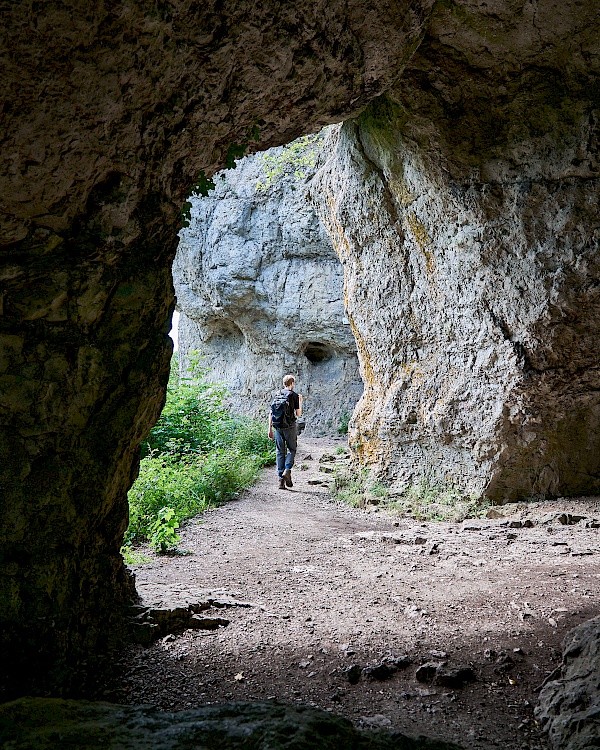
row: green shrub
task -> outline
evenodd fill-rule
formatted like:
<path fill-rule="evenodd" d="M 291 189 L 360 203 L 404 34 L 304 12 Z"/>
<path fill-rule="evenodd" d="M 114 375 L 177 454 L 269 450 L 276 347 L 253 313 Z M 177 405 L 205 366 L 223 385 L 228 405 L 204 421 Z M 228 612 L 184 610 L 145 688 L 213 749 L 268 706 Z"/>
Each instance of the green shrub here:
<path fill-rule="evenodd" d="M 156 551 L 165 552 L 169 549 L 175 548 L 180 540 L 180 538 L 176 531 L 179 526 L 175 512 L 171 507 L 164 507 L 159 512 L 157 518 L 152 525 L 151 530 L 150 544 Z"/>
<path fill-rule="evenodd" d="M 182 456 L 186 454 L 207 452 L 223 440 L 222 426 L 230 418 L 223 402 L 226 392 L 224 387 L 208 383 L 202 380 L 180 379 L 175 369 L 177 362 L 175 358 L 175 364 L 172 368 L 168 386 L 165 406 L 157 423 L 141 446 L 142 458 L 153 453 L 176 455 Z"/>
<path fill-rule="evenodd" d="M 174 356 L 165 407 L 160 418 L 143 445 L 139 476 L 129 492 L 130 521 L 125 540 L 126 545 L 150 539 L 162 551 L 174 546 L 175 529 L 179 523 L 211 507 L 235 497 L 257 479 L 261 467 L 275 462 L 274 443 L 267 437 L 266 424 L 231 414 L 224 405 L 225 388 L 204 381 L 204 374 L 194 365 L 195 378 L 181 379 L 177 373 L 177 360 Z M 165 528 L 170 523 L 174 536 L 169 537 Z M 167 520 L 165 508 L 172 512 Z"/>
<path fill-rule="evenodd" d="M 340 416 L 339 426 L 337 430 L 338 434 L 343 435 L 347 435 L 348 431 L 349 423 L 350 419 L 350 415 L 348 412 L 344 411 Z"/>

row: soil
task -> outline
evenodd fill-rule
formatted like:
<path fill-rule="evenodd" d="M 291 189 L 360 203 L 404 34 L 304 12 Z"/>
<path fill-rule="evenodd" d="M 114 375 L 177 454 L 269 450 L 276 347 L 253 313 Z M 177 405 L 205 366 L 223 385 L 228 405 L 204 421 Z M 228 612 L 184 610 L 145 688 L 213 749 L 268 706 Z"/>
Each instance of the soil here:
<path fill-rule="evenodd" d="M 152 562 L 134 567 L 139 592 L 147 604 L 196 602 L 210 594 L 233 605 L 206 614 L 228 619 L 229 624 L 212 631 L 188 630 L 164 637 L 148 648 L 130 646 L 124 656 L 120 702 L 152 704 L 161 709 L 175 710 L 231 700 L 301 703 L 336 712 L 362 727 L 391 727 L 409 734 L 454 741 L 465 748 L 522 750 L 548 747 L 533 715 L 539 688 L 560 663 L 561 640 L 569 629 L 598 614 L 600 597 L 599 533 L 589 522 L 600 517 L 600 498 L 583 498 L 499 507 L 504 517 L 455 523 L 414 521 L 374 507 L 362 510 L 335 503 L 327 488 L 319 459 L 324 452 L 331 454 L 344 442 L 306 437 L 299 448 L 292 489 L 278 490 L 275 468 L 266 469 L 257 484 L 238 499 L 192 520 L 182 529 L 180 547 L 187 555 L 159 556 L 145 549 Z M 416 669 L 427 663 L 445 664 L 447 673 L 458 667 L 471 667 L 475 679 L 457 687 L 417 681 Z M 383 681 L 359 670 L 399 656 L 408 657 Z M 349 674 L 361 678 L 352 685 L 347 670 L 354 665 L 360 667 Z"/>

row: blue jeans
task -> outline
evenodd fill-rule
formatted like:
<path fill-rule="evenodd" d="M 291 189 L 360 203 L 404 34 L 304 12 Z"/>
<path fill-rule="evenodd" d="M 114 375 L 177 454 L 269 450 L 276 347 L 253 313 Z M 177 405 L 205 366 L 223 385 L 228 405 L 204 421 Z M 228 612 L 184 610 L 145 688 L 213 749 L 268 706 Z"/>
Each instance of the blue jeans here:
<path fill-rule="evenodd" d="M 282 477 L 285 469 L 291 469 L 294 464 L 295 455 L 297 450 L 297 424 L 295 423 L 288 428 L 274 428 L 276 447 L 276 451 L 277 469 L 279 477 Z"/>

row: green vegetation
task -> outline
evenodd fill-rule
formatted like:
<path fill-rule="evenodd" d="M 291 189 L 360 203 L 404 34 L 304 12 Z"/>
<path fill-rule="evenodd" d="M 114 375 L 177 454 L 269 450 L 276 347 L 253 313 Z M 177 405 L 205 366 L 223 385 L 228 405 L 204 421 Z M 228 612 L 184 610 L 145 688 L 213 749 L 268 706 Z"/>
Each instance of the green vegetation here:
<path fill-rule="evenodd" d="M 315 167 L 324 132 L 324 130 L 319 133 L 302 136 L 291 143 L 276 154 L 265 153 L 262 157 L 264 179 L 257 181 L 256 191 L 265 191 L 281 177 L 294 175 L 297 179 L 303 179 L 308 171 Z"/>
<path fill-rule="evenodd" d="M 260 141 L 260 127 L 265 126 L 265 121 L 261 119 L 257 119 L 247 133 L 245 142 L 240 144 L 234 142 L 230 143 L 225 154 L 225 169 L 236 169 L 236 160 L 242 158 L 245 154 L 251 140 L 258 142 Z M 207 197 L 211 191 L 215 189 L 215 183 L 213 179 L 207 176 L 203 169 L 199 175 L 198 182 L 190 189 L 190 197 Z M 183 227 L 189 227 L 191 222 L 191 203 L 188 199 L 183 205 L 181 215 Z"/>
<path fill-rule="evenodd" d="M 330 486 L 330 490 L 336 499 L 354 507 L 364 508 L 368 505 L 379 505 L 386 502 L 388 497 L 388 489 L 379 481 L 370 481 L 368 475 L 368 470 L 364 469 L 359 472 L 344 469 L 336 471 Z"/>
<path fill-rule="evenodd" d="M 175 530 L 180 526 L 175 515 L 175 511 L 169 507 L 164 507 L 159 511 L 156 521 L 152 524 L 151 531 L 152 532 L 150 542 L 152 547 L 161 552 L 165 552 L 170 548 L 175 547 L 181 539 Z"/>
<path fill-rule="evenodd" d="M 136 566 L 145 564 L 151 562 L 151 558 L 130 546 L 123 546 L 121 549 L 121 553 L 126 564 L 132 566 Z"/>
<path fill-rule="evenodd" d="M 447 481 L 435 476 L 432 471 L 421 477 L 400 495 L 391 495 L 389 490 L 382 481 L 369 479 L 367 469 L 358 472 L 345 470 L 336 473 L 330 486 L 331 491 L 335 498 L 354 507 L 364 508 L 368 505 L 380 505 L 387 510 L 423 521 L 452 521 L 459 522 L 467 518 L 484 517 L 489 507 L 489 502 L 474 495 L 467 496 Z"/>
<path fill-rule="evenodd" d="M 345 411 L 340 415 L 340 421 L 339 426 L 337 430 L 338 434 L 343 435 L 347 435 L 348 431 L 349 424 L 350 418 L 350 414 Z"/>
<path fill-rule="evenodd" d="M 339 455 L 346 454 L 348 453 L 347 449 L 342 446 L 338 446 L 335 451 L 335 454 Z"/>
<path fill-rule="evenodd" d="M 130 521 L 125 540 L 126 546 L 149 539 L 158 550 L 165 551 L 178 543 L 176 530 L 181 522 L 203 511 L 233 498 L 256 480 L 261 467 L 274 462 L 274 446 L 267 436 L 264 424 L 231 414 L 224 404 L 225 388 L 206 382 L 196 360 L 192 367 L 192 378 L 179 378 L 177 360 L 174 356 L 165 407 L 158 422 L 142 445 L 142 457 L 139 476 L 129 493 Z"/>
<path fill-rule="evenodd" d="M 437 521 L 451 521 L 460 522 L 467 518 L 484 517 L 489 507 L 489 502 L 480 498 L 476 495 L 467 496 L 447 481 L 438 477 L 431 471 L 422 476 L 414 483 L 400 496 L 395 496 L 389 504 L 390 509 L 394 510 L 404 515 L 409 515 L 418 520 Z"/>

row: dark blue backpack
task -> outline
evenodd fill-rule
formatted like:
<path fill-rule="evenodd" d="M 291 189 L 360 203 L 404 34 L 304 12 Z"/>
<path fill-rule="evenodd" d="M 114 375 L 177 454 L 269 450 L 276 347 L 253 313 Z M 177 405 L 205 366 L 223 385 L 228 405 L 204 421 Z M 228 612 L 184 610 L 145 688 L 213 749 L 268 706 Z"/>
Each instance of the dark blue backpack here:
<path fill-rule="evenodd" d="M 290 401 L 291 391 L 281 391 L 276 394 L 271 403 L 272 426 L 276 428 L 285 429 L 291 426 L 295 421 L 295 413 Z"/>

